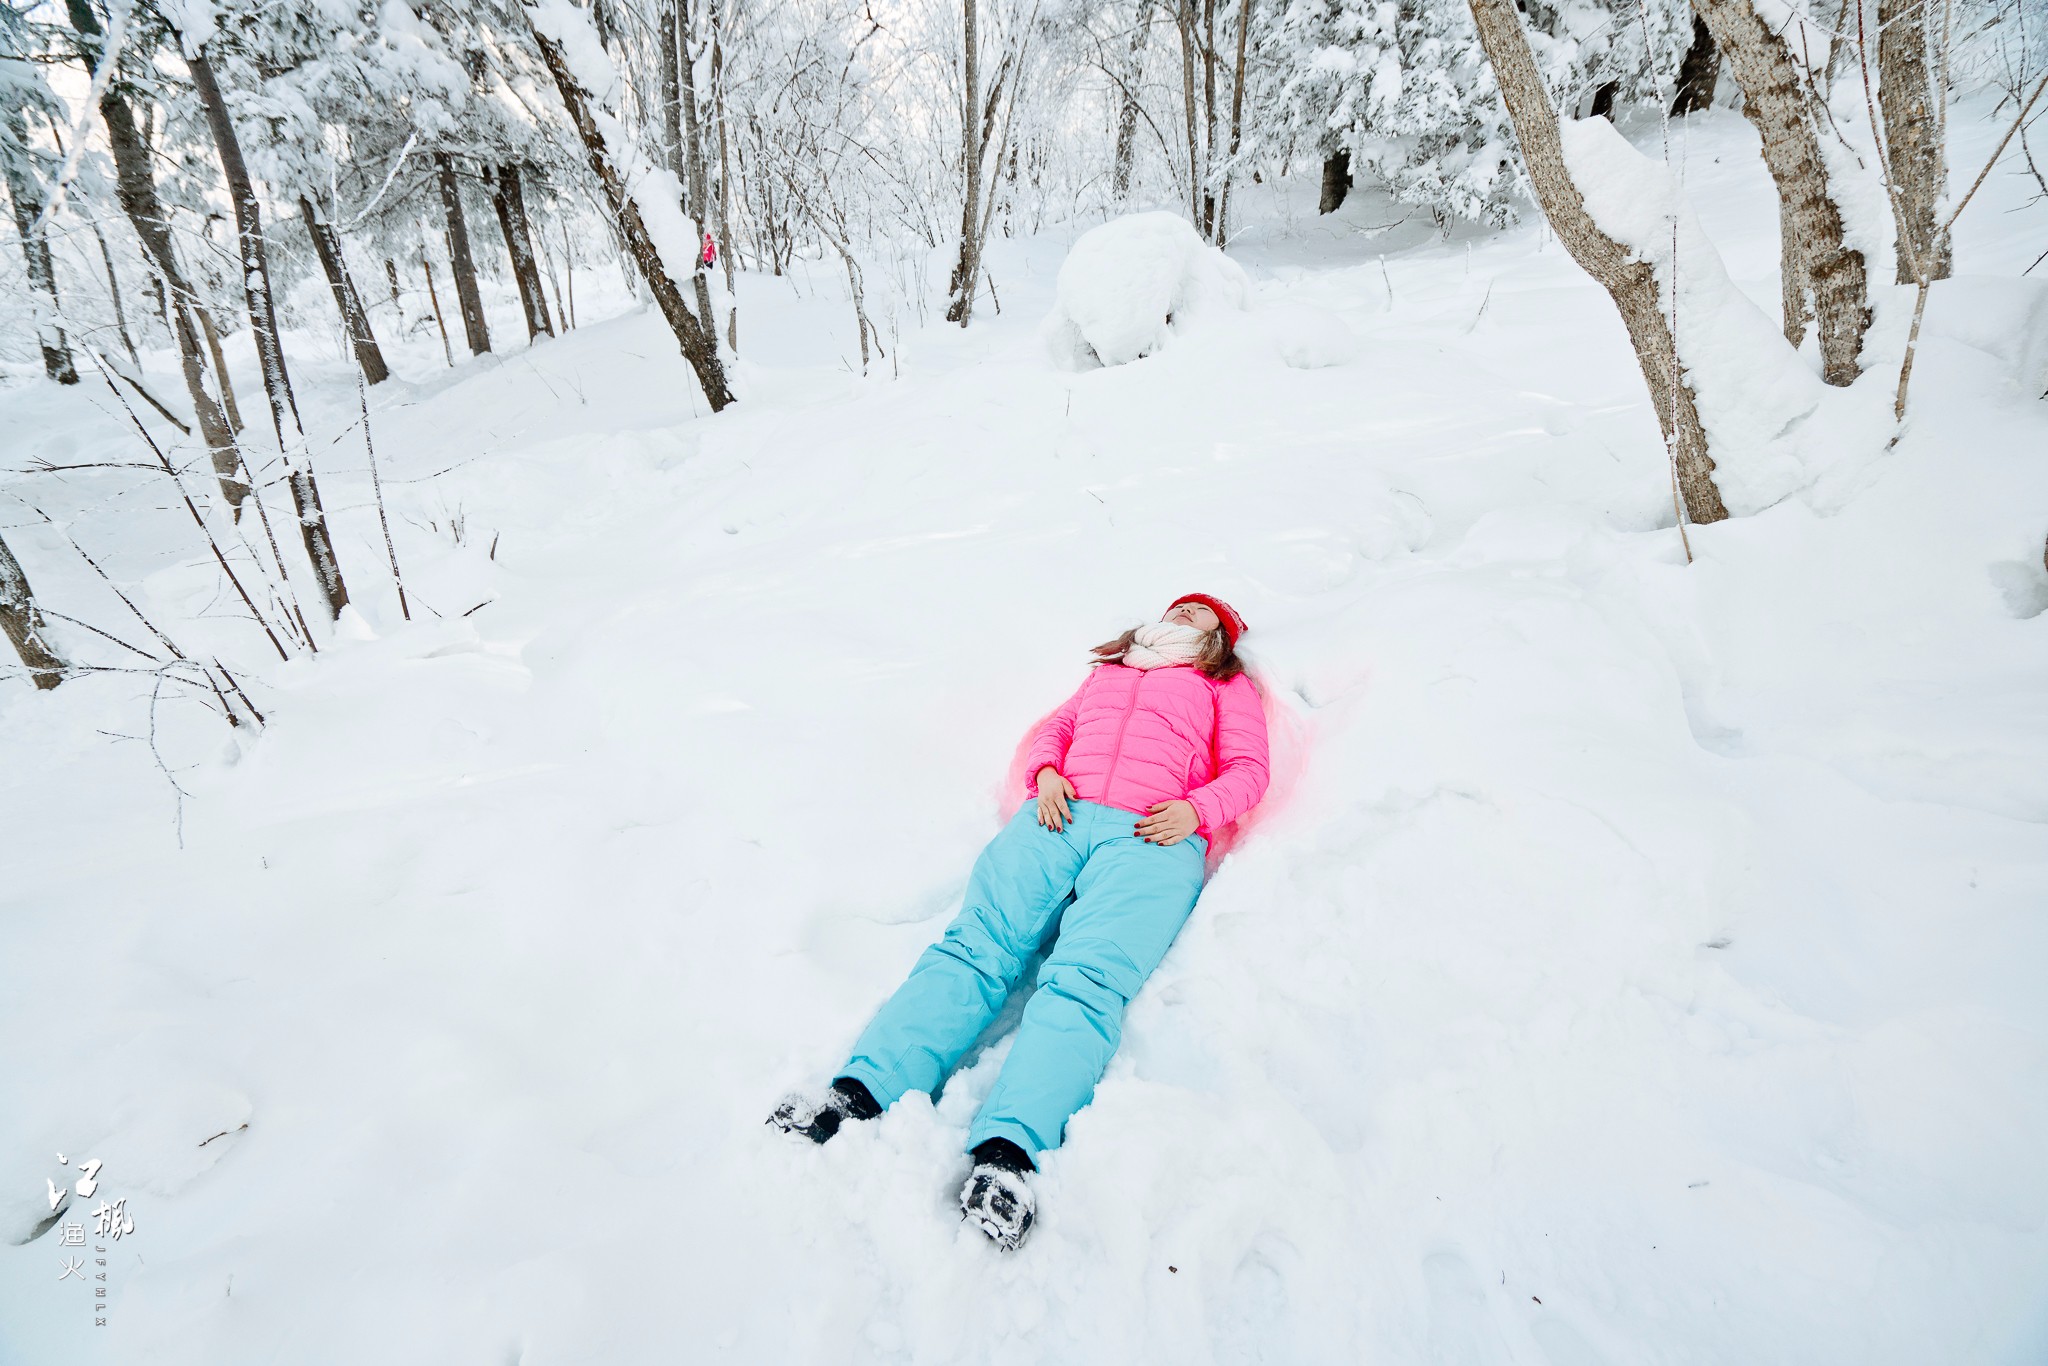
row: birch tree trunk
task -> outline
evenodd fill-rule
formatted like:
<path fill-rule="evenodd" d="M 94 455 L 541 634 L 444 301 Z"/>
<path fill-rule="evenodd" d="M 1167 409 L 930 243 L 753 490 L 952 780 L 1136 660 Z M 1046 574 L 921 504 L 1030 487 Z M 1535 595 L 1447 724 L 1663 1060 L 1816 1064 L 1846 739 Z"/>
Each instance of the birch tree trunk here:
<path fill-rule="evenodd" d="M 706 232 L 710 197 L 709 183 L 696 90 L 694 63 L 687 38 L 693 29 L 688 0 L 678 0 L 677 11 L 682 26 L 677 35 L 679 47 L 679 87 L 688 209 L 695 228 L 692 281 L 698 306 L 697 316 L 715 337 L 716 327 L 708 281 L 701 259 L 701 244 Z"/>
<path fill-rule="evenodd" d="M 542 335 L 554 336 L 524 204 L 521 172 L 517 163 L 506 163 L 486 177 L 520 297 L 530 342 Z"/>
<path fill-rule="evenodd" d="M 310 200 L 302 195 L 300 202 L 302 218 L 334 298 L 359 366 L 367 383 L 374 386 L 388 379 L 390 373 L 346 265 L 338 235 L 332 225 L 322 220 Z"/>
<path fill-rule="evenodd" d="M 1228 158 L 1218 211 L 1216 239 L 1218 246 L 1227 246 L 1228 210 L 1236 159 L 1241 143 L 1243 96 L 1246 73 L 1248 36 L 1253 0 L 1238 0 L 1238 29 L 1229 126 Z"/>
<path fill-rule="evenodd" d="M 436 152 L 434 157 L 440 194 L 445 215 L 451 268 L 468 346 L 473 354 L 486 354 L 492 349 L 477 283 L 473 256 L 461 203 L 460 187 L 452 157 L 447 152 Z"/>
<path fill-rule="evenodd" d="M 53 689 L 63 681 L 66 665 L 42 635 L 44 623 L 36 605 L 29 581 L 4 540 L 0 538 L 0 628 L 11 642 L 38 689 Z"/>
<path fill-rule="evenodd" d="M 338 618 L 349 599 L 316 482 L 310 467 L 294 461 L 293 452 L 304 446 L 304 434 L 279 339 L 259 208 L 235 130 L 204 47 L 186 61 L 216 146 L 235 215 L 238 252 L 251 328 L 280 451 L 284 457 L 302 542 L 330 618 Z"/>
<path fill-rule="evenodd" d="M 950 297 L 945 320 L 966 326 L 970 318 L 979 273 L 974 259 L 974 237 L 980 220 L 982 125 L 979 91 L 977 12 L 976 0 L 963 0 L 964 58 L 962 120 L 964 196 L 960 250 L 950 285 Z"/>
<path fill-rule="evenodd" d="M 1782 198 L 1779 202 L 1781 242 L 1781 312 L 1782 330 L 1789 344 L 1796 349 L 1802 344 L 1812 318 L 1811 283 L 1808 277 L 1806 252 L 1799 236 L 1799 224 Z"/>
<path fill-rule="evenodd" d="M 1183 83 L 1183 102 L 1187 145 L 1188 187 L 1191 224 L 1202 232 L 1201 203 L 1203 168 L 1199 160 L 1199 146 L 1197 138 L 1195 78 L 1195 51 L 1194 18 L 1191 0 L 1176 0 L 1176 19 L 1181 48 Z"/>
<path fill-rule="evenodd" d="M 180 268 L 157 190 L 152 154 L 119 82 L 111 82 L 101 95 L 99 107 L 116 167 L 116 197 L 134 229 L 154 270 L 157 296 L 165 323 L 173 338 L 195 418 L 222 493 L 237 521 L 249 490 L 230 417 L 206 386 L 207 365 L 193 321 L 196 299 Z M 87 0 L 66 0 L 67 14 L 76 33 L 88 68 L 94 66 L 104 34 Z M 225 392 L 225 367 L 216 370 Z"/>
<path fill-rule="evenodd" d="M 1119 82 L 1119 107 L 1112 175 L 1112 195 L 1119 201 L 1128 199 L 1135 152 L 1137 125 L 1140 113 L 1138 89 L 1142 74 L 1142 56 L 1149 34 L 1152 5 L 1150 0 L 1139 0 L 1130 46 Z"/>
<path fill-rule="evenodd" d="M 583 143 L 591 166 L 616 213 L 617 226 L 715 413 L 735 402 L 726 382 L 711 319 L 694 317 L 670 274 L 630 188 L 591 113 L 591 96 L 579 82 L 559 42 L 530 25 L 566 109 Z"/>
<path fill-rule="evenodd" d="M 727 346 L 737 353 L 736 265 L 728 214 L 731 180 L 728 143 L 722 37 L 723 27 L 723 11 L 718 0 L 711 0 L 710 19 L 712 34 L 711 69 L 714 116 L 717 129 L 719 170 L 718 193 L 716 197 L 717 231 L 721 264 L 724 270 L 728 299 Z"/>
<path fill-rule="evenodd" d="M 1937 209 L 1947 181 L 1943 140 L 1936 124 L 1927 49 L 1925 18 L 1920 0 L 1879 0 L 1879 95 L 1896 216 L 1896 282 L 1915 283 L 1923 273 L 1928 280 L 1948 279 L 1953 269 L 1950 234 L 1939 226 Z"/>
<path fill-rule="evenodd" d="M 682 150 L 680 50 L 683 42 L 677 5 L 672 1 L 661 6 L 658 12 L 659 34 L 658 42 L 661 90 L 661 122 L 665 165 L 677 176 L 679 184 L 684 182 L 686 174 Z"/>
<path fill-rule="evenodd" d="M 1204 152 L 1202 165 L 1204 182 L 1201 198 L 1200 232 L 1212 241 L 1216 239 L 1217 201 L 1214 187 L 1208 183 L 1213 172 L 1214 151 L 1217 141 L 1215 22 L 1215 0 L 1203 0 L 1202 31 L 1203 104 L 1204 116 L 1203 128 Z"/>
<path fill-rule="evenodd" d="M 1609 292 L 1628 331 L 1666 440 L 1670 443 L 1687 515 L 1696 523 L 1716 522 L 1728 516 L 1712 477 L 1714 465 L 1664 311 L 1654 270 L 1604 233 L 1591 216 L 1565 162 L 1558 127 L 1513 0 L 1468 0 L 1479 35 L 1511 119 L 1532 187 L 1550 225 L 1573 259 Z"/>
<path fill-rule="evenodd" d="M 1852 383 L 1860 370 L 1859 353 L 1871 320 L 1866 264 L 1861 253 L 1846 245 L 1840 207 L 1831 189 L 1808 92 L 1785 40 L 1757 14 L 1752 0 L 1692 0 L 1744 92 L 1744 114 L 1756 128 L 1785 213 L 1784 248 L 1803 252 L 1805 275 L 1811 285 L 1825 381 L 1839 387 Z"/>
<path fill-rule="evenodd" d="M 15 157 L 4 158 L 5 176 L 32 292 L 43 296 L 38 305 L 37 333 L 47 376 L 61 385 L 77 385 L 78 376 L 68 342 L 59 321 L 61 310 L 52 256 L 44 230 L 37 226 L 46 206 L 31 169 Z M 28 147 L 26 120 L 18 106 L 8 110 L 6 115 L 15 143 L 26 156 Z"/>

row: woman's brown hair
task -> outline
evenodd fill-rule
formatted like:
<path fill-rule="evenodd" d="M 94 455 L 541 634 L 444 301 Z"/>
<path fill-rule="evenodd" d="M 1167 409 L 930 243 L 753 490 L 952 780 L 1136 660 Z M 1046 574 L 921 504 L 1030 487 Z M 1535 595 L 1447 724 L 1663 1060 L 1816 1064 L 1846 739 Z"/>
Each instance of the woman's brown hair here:
<path fill-rule="evenodd" d="M 1215 682 L 1226 682 L 1245 671 L 1245 667 L 1220 627 L 1207 633 L 1202 652 L 1191 666 Z M 1137 628 L 1131 628 L 1115 639 L 1091 648 L 1095 665 L 1121 662 L 1134 641 Z"/>

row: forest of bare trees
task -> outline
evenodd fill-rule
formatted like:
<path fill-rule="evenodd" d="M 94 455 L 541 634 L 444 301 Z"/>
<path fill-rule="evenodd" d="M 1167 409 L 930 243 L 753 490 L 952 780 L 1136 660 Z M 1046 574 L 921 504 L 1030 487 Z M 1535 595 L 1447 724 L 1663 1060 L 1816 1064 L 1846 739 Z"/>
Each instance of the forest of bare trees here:
<path fill-rule="evenodd" d="M 1174 205 L 1208 241 L 1227 248 L 1245 187 L 1298 178 L 1327 214 L 1365 183 L 1439 227 L 1513 221 L 1533 199 L 1568 250 L 1614 297 L 1664 430 L 1685 518 L 1725 516 L 1669 284 L 1593 222 L 1558 147 L 1558 121 L 1587 115 L 1660 120 L 1732 104 L 1754 125 L 1780 204 L 1783 335 L 1796 348 L 1814 331 L 1824 382 L 1846 387 L 1873 366 L 1896 367 L 1903 418 L 1913 352 L 1874 354 L 1867 343 L 1888 282 L 1917 286 L 1913 337 L 1929 286 L 1952 270 L 1949 228 L 1971 188 L 1944 159 L 1946 108 L 1960 82 L 1999 88 L 2022 148 L 2048 62 L 2019 0 L 1822 0 L 1791 23 L 1749 0 L 1608 0 L 1611 23 L 1588 38 L 1547 0 L 1296 4 L 1241 0 L 932 0 L 883 13 L 837 0 L 422 0 L 383 9 L 229 1 L 203 13 L 144 0 L 13 0 L 0 10 L 0 145 L 19 283 L 5 295 L 11 345 L 58 384 L 93 384 L 174 427 L 204 461 L 209 488 L 157 451 L 260 631 L 282 650 L 312 650 L 351 597 L 318 479 L 319 446 L 295 392 L 294 336 L 324 334 L 370 388 L 393 374 L 380 333 L 435 336 L 445 363 L 498 352 L 487 297 L 502 291 L 531 346 L 576 327 L 577 272 L 612 271 L 658 311 L 711 412 L 736 401 L 730 367 L 745 339 L 746 279 L 823 261 L 843 279 L 864 369 L 889 355 L 901 330 L 940 318 L 965 327 L 1002 298 L 988 265 L 991 240 L 1150 205 Z M 4 558 L 8 635 L 39 685 L 62 677 L 43 640 L 27 578 Z M 223 348 L 253 346 L 266 422 L 248 424 Z M 139 346 L 174 356 L 179 393 L 141 373 Z M 1865 222 L 1873 184 L 1891 219 Z M 1859 242 L 1896 244 L 1878 261 Z"/>

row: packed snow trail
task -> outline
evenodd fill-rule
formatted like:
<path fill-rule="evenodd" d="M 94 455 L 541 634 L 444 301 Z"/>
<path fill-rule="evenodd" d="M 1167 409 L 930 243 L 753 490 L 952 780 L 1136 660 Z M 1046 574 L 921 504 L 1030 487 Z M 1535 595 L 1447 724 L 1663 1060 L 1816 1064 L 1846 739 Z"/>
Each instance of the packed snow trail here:
<path fill-rule="evenodd" d="M 272 726 L 232 755 L 217 725 L 166 709 L 158 743 L 183 770 L 182 840 L 149 749 L 95 731 L 145 725 L 147 691 L 119 678 L 0 690 L 0 762 L 42 779 L 0 791 L 13 856 L 4 890 L 5 1241 L 36 1225 L 56 1151 L 100 1155 L 138 1225 L 115 1259 L 107 1330 L 55 1279 L 50 1237 L 0 1253 L 0 1360 L 31 1362 L 899 1362 L 2016 1363 L 2047 1354 L 2048 1022 L 2036 981 L 2048 944 L 2047 415 L 2030 393 L 2048 338 L 2040 286 L 1962 279 L 1935 292 L 1906 437 L 1852 485 L 1692 533 L 1698 564 L 1682 564 L 1656 430 L 1612 308 L 1534 228 L 1443 245 L 1289 220 L 1280 203 L 1242 247 L 1260 311 L 1110 370 L 1057 370 L 1038 337 L 1067 237 L 996 252 L 1005 314 L 905 338 L 899 381 L 764 364 L 838 325 L 825 300 L 756 305 L 741 404 L 705 422 L 657 318 L 635 313 L 386 401 L 376 431 L 411 591 L 443 612 L 406 625 L 370 581 L 375 517 L 352 497 L 331 498 L 373 631 L 263 679 Z M 963 1134 L 1005 1051 L 1000 1038 L 944 1088 L 813 1149 L 761 1123 L 784 1089 L 820 1080 L 949 915 L 996 818 L 1017 733 L 1078 681 L 1087 648 L 1194 588 L 1229 596 L 1252 622 L 1246 646 L 1309 742 L 1301 779 L 1214 877 L 1179 942 L 1129 1011 L 1120 1055 L 1040 1177 L 1032 1243 L 1006 1259 L 957 1217 Z M 1771 300 L 1776 219 L 1746 129 L 1717 114 L 1692 133 L 1689 191 L 1739 285 Z M 135 494 L 117 569 L 197 638 L 228 630 L 190 548 Z M 0 397 L 34 452 L 123 450 L 103 401 L 42 386 Z M 1988 211 L 1958 259 L 2014 274 L 2025 229 Z M 127 486 L 110 472 L 37 488 L 55 516 Z M 33 538 L 43 593 L 87 591 Z M 1355 357 L 1330 366 L 1329 313 L 1355 337 Z M 330 369 L 324 431 L 354 397 Z"/>

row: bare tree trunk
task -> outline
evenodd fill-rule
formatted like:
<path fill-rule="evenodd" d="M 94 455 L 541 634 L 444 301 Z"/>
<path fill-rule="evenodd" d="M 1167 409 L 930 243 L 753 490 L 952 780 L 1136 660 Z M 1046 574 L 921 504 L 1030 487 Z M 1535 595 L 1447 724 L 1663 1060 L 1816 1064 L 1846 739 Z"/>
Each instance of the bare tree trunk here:
<path fill-rule="evenodd" d="M 1564 158 L 1558 126 L 1512 0 L 1468 0 L 1478 32 L 1513 124 L 1530 182 L 1551 227 L 1574 260 L 1609 292 L 1628 330 L 1665 437 L 1673 449 L 1676 477 L 1689 519 L 1703 524 L 1728 516 L 1712 477 L 1714 465 L 1660 300 L 1654 269 L 1605 234 L 1587 211 Z"/>
<path fill-rule="evenodd" d="M 1936 123 L 1927 53 L 1925 21 L 1920 0 L 1879 0 L 1879 96 L 1897 219 L 1896 278 L 1899 283 L 1915 283 L 1923 272 L 1928 280 L 1947 279 L 1952 271 L 1952 252 L 1949 235 L 1937 227 L 1937 208 L 1947 182 L 1943 141 Z"/>
<path fill-rule="evenodd" d="M 1693 0 L 1744 92 L 1744 112 L 1761 134 L 1762 150 L 1793 231 L 1786 238 L 1800 243 L 1813 293 L 1825 382 L 1845 387 L 1858 376 L 1860 347 L 1871 322 L 1866 264 L 1860 252 L 1846 246 L 1840 209 L 1830 185 L 1809 96 L 1783 38 L 1758 15 L 1751 0 Z"/>
<path fill-rule="evenodd" d="M 2025 127 L 2034 106 L 2048 90 L 2048 75 L 2043 75 L 2030 94 L 2019 106 L 2015 118 L 1968 189 L 1937 226 L 1937 236 L 1946 237 L 1953 225 L 1981 187 L 2014 136 Z M 1915 305 L 1904 351 L 1894 404 L 1895 422 L 1904 422 L 1910 381 L 1914 365 L 1917 343 L 1932 282 L 1924 271 L 1917 280 Z M 2016 88 L 2011 93 L 2016 100 L 2019 92 Z"/>
<path fill-rule="evenodd" d="M 349 599 L 311 467 L 294 463 L 292 451 L 304 445 L 304 434 L 279 339 L 259 208 L 233 125 L 210 63 L 203 50 L 186 58 L 218 154 L 236 218 L 238 249 L 251 328 L 280 451 L 284 457 L 302 541 L 329 616 L 337 619 Z"/>
<path fill-rule="evenodd" d="M 1190 0 L 1176 0 L 1176 18 L 1182 57 L 1184 109 L 1189 183 L 1188 187 L 1191 225 L 1202 231 L 1201 195 L 1202 191 L 1202 169 L 1199 162 L 1196 119 L 1197 109 L 1194 72 L 1195 58 L 1194 18 Z"/>
<path fill-rule="evenodd" d="M 1671 116 L 1682 116 L 1710 108 L 1720 69 L 1720 53 L 1704 20 L 1697 13 L 1693 15 L 1691 42 L 1681 62 L 1670 112 Z"/>
<path fill-rule="evenodd" d="M 977 0 L 962 0 L 964 23 L 964 89 L 962 117 L 964 201 L 959 255 L 950 285 L 951 296 L 945 316 L 948 321 L 967 326 L 977 286 L 973 241 L 980 219 L 982 127 L 978 57 Z"/>
<path fill-rule="evenodd" d="M 43 637 L 44 624 L 27 577 L 4 540 L 0 538 L 0 628 L 11 642 L 38 689 L 53 689 L 63 681 L 67 666 Z"/>
<path fill-rule="evenodd" d="M 183 280 L 175 275 L 158 283 L 168 300 L 168 309 L 183 374 L 203 441 L 207 446 L 218 484 L 237 522 L 250 488 L 236 437 L 243 428 L 234 405 L 227 369 L 208 311 L 189 301 L 190 294 Z M 210 348 L 212 374 L 219 388 L 219 400 L 206 389 L 207 367 L 198 351 L 202 341 L 192 325 L 197 318 Z M 165 231 L 163 246 L 169 252 L 169 235 Z"/>
<path fill-rule="evenodd" d="M 565 218 L 561 223 L 564 248 L 563 271 L 563 282 L 566 301 L 563 311 L 569 329 L 574 330 L 578 325 L 575 313 L 575 304 L 573 288 L 573 244 L 569 236 L 567 223 Z"/>
<path fill-rule="evenodd" d="M 985 97 L 979 163 L 984 166 L 990 163 L 989 150 L 993 143 L 996 174 L 983 197 L 981 216 L 970 235 L 971 253 L 966 272 L 968 287 L 965 299 L 969 312 L 982 274 L 981 260 L 993 216 L 999 204 L 1007 202 L 997 195 L 995 180 L 1000 178 L 1005 149 L 1009 149 L 1011 183 L 1016 179 L 1015 149 L 1009 140 L 1011 121 L 1016 109 L 1016 93 L 1013 81 L 1001 123 L 1001 132 L 997 134 L 997 110 L 1002 105 L 1006 78 L 1022 79 L 1029 38 L 1028 29 L 1017 51 L 1005 55 Z M 990 291 L 1000 315 L 1000 303 L 991 280 Z M 960 324 L 967 325 L 964 314 Z"/>
<path fill-rule="evenodd" d="M 562 282 L 555 270 L 552 252 L 543 231 L 537 234 L 537 241 L 541 250 L 547 281 L 554 294 L 554 317 L 560 322 L 562 331 L 566 332 L 572 327 L 564 301 Z"/>
<path fill-rule="evenodd" d="M 1781 239 L 1781 304 L 1782 328 L 1788 343 L 1796 349 L 1803 343 L 1808 325 L 1812 320 L 1812 291 L 1804 245 L 1799 236 L 1798 225 L 1785 200 L 1779 200 Z"/>
<path fill-rule="evenodd" d="M 289 449 L 288 432 L 303 432 L 282 354 L 270 285 L 260 211 L 234 129 L 209 60 L 203 52 L 187 61 L 212 135 L 236 217 L 237 245 L 254 341 L 281 449 Z"/>
<path fill-rule="evenodd" d="M 695 72 L 688 39 L 692 26 L 688 0 L 678 0 L 677 10 L 682 26 L 676 37 L 680 46 L 679 83 L 688 207 L 695 229 L 692 280 L 698 306 L 697 315 L 715 339 L 716 326 L 706 273 L 702 260 L 702 240 L 706 235 L 710 197 L 709 184 L 695 84 Z"/>
<path fill-rule="evenodd" d="M 77 385 L 78 377 L 69 344 L 58 320 L 61 312 L 53 261 L 46 235 L 37 224 L 44 211 L 44 200 L 28 166 L 19 158 L 5 158 L 5 177 L 26 263 L 27 274 L 32 290 L 43 297 L 36 310 L 46 315 L 37 319 L 38 339 L 48 377 L 62 385 Z M 26 157 L 28 146 L 26 121 L 18 105 L 6 113 L 16 145 Z"/>
<path fill-rule="evenodd" d="M 109 286 L 109 296 L 116 319 L 118 335 L 131 362 L 139 367 L 139 354 L 132 338 L 126 318 L 123 297 L 109 246 L 96 216 L 87 215 L 86 220 L 98 244 Z"/>
<path fill-rule="evenodd" d="M 332 225 L 322 220 L 310 200 L 302 195 L 300 202 L 303 221 L 329 285 L 366 383 L 376 385 L 389 378 L 390 373 L 346 266 L 339 237 Z"/>
<path fill-rule="evenodd" d="M 166 217 L 157 193 L 151 152 L 119 82 L 112 82 L 100 96 L 100 110 L 115 163 L 117 200 L 134 228 L 155 271 L 158 301 L 180 357 L 181 370 L 198 426 L 223 495 L 237 520 L 249 490 L 229 417 L 206 387 L 206 364 L 192 317 L 197 299 L 178 265 Z M 91 67 L 104 35 L 87 0 L 67 0 L 67 12 Z M 226 369 L 216 366 L 224 387 Z"/>
<path fill-rule="evenodd" d="M 680 49 L 684 43 L 677 5 L 671 0 L 658 10 L 659 33 L 658 40 L 662 107 L 661 117 L 664 163 L 677 177 L 679 184 L 683 183 L 686 175 L 682 147 Z"/>
<path fill-rule="evenodd" d="M 737 352 L 736 265 L 728 216 L 731 178 L 728 144 L 722 38 L 723 13 L 718 0 L 711 0 L 712 51 L 711 56 L 712 94 L 718 141 L 719 181 L 717 198 L 717 233 L 729 302 L 728 309 L 727 346 Z"/>
<path fill-rule="evenodd" d="M 451 266 L 468 346 L 473 355 L 491 352 L 491 344 L 476 279 L 474 262 L 461 203 L 460 187 L 452 157 L 447 152 L 436 152 L 434 157 L 446 224 Z"/>
<path fill-rule="evenodd" d="M 1602 84 L 1595 89 L 1590 109 L 1590 116 L 1606 118 L 1612 121 L 1614 104 L 1620 85 L 1615 81 L 1609 81 Z"/>
<path fill-rule="evenodd" d="M 688 0 L 677 0 L 676 10 L 680 26 L 675 32 L 679 53 L 678 76 L 682 163 L 680 174 L 688 197 L 688 210 L 701 235 L 708 220 L 709 194 L 706 162 L 703 152 L 702 130 L 696 94 L 694 62 L 691 57 L 689 38 L 693 25 Z"/>
<path fill-rule="evenodd" d="M 519 293 L 530 342 L 542 335 L 554 336 L 548 312 L 524 204 L 520 167 L 508 162 L 486 176 Z"/>
<path fill-rule="evenodd" d="M 1824 101 L 1830 97 L 1833 83 L 1840 71 L 1842 63 L 1857 46 L 1851 31 L 1850 13 L 1857 0 L 1838 0 L 1832 7 L 1829 48 L 1820 81 L 1821 96 Z"/>
<path fill-rule="evenodd" d="M 1217 116 L 1216 110 L 1215 0 L 1203 0 L 1202 64 L 1203 68 L 1204 146 L 1203 169 L 1205 182 L 1201 198 L 1202 205 L 1200 229 L 1204 236 L 1215 240 L 1217 202 L 1215 191 L 1207 182 L 1213 171 Z"/>
<path fill-rule="evenodd" d="M 1148 38 L 1152 8 L 1151 0 L 1138 0 L 1136 19 L 1122 75 L 1119 80 L 1119 108 L 1112 176 L 1112 194 L 1120 202 L 1129 197 L 1139 114 L 1138 89 L 1142 74 L 1142 54 Z"/>
<path fill-rule="evenodd" d="M 438 295 L 434 280 L 430 256 L 423 246 L 421 258 L 431 308 L 444 348 L 444 358 L 448 366 L 453 367 L 452 347 L 443 312 L 438 305 Z"/>
<path fill-rule="evenodd" d="M 1239 0 L 1237 46 L 1232 92 L 1228 153 L 1230 162 L 1227 167 L 1218 212 L 1217 240 L 1219 247 L 1227 244 L 1228 207 L 1236 159 L 1241 143 L 1243 95 L 1246 71 L 1247 43 L 1253 0 Z"/>
<path fill-rule="evenodd" d="M 578 81 L 559 42 L 534 29 L 539 49 L 582 141 L 591 166 L 615 211 L 619 230 L 715 413 L 735 402 L 726 381 L 710 319 L 694 317 L 666 266 L 628 185 L 591 113 L 591 96 Z"/>
<path fill-rule="evenodd" d="M 245 428 L 240 415 L 228 368 L 220 341 L 218 328 L 207 308 L 195 303 L 192 310 L 200 325 L 212 364 L 212 372 L 218 388 L 220 402 L 230 428 L 238 436 Z"/>
<path fill-rule="evenodd" d="M 1336 211 L 1344 202 L 1352 185 L 1350 169 L 1350 153 L 1348 149 L 1339 149 L 1327 154 L 1323 161 L 1318 213 L 1326 214 Z"/>

